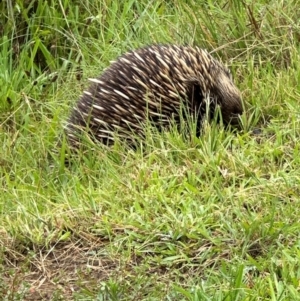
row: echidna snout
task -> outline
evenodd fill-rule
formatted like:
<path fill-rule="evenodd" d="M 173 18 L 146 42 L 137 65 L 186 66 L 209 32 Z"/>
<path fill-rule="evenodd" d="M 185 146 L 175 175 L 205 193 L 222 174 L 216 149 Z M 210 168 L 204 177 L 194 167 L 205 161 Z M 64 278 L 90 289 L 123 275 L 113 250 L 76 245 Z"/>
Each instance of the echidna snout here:
<path fill-rule="evenodd" d="M 238 125 L 239 123 L 239 116 L 243 113 L 243 109 L 241 97 L 240 92 L 234 84 L 231 76 L 228 72 L 220 71 L 216 77 L 215 86 L 215 92 L 217 96 L 217 102 L 221 109 L 222 117 L 225 124 Z"/>

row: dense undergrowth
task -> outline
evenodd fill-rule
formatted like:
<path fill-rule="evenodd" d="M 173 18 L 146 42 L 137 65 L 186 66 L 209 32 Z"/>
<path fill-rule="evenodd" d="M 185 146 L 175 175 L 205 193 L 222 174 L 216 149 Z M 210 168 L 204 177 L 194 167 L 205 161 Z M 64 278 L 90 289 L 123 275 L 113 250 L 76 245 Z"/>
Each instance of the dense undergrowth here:
<path fill-rule="evenodd" d="M 0 52 L 0 136 L 2 148 L 0 159 L 0 241 L 1 263 L 0 292 L 3 300 L 294 300 L 299 299 L 299 192 L 300 66 L 299 53 L 300 31 L 298 1 L 144 1 L 128 0 L 120 2 L 107 0 L 81 1 L 1 1 Z M 171 43 L 197 45 L 206 48 L 230 67 L 237 85 L 242 93 L 247 113 L 242 117 L 243 129 L 233 132 L 213 123 L 205 124 L 201 137 L 188 139 L 175 129 L 163 134 L 152 131 L 135 151 L 119 143 L 110 149 L 97 145 L 87 153 L 77 155 L 70 166 L 64 165 L 64 154 L 57 142 L 70 109 L 86 86 L 88 77 L 99 75 L 109 62 L 125 51 L 150 43 Z"/>

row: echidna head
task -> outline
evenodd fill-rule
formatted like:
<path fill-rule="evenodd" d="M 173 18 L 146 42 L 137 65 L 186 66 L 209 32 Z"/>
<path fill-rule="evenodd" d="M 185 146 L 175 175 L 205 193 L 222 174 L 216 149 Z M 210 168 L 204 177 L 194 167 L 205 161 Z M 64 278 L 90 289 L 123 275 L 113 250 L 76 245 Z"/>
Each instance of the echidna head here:
<path fill-rule="evenodd" d="M 237 125 L 239 122 L 239 117 L 243 112 L 243 107 L 240 92 L 233 82 L 232 77 L 228 70 L 224 69 L 216 68 L 215 73 L 214 79 L 214 83 L 212 89 L 218 105 L 220 106 L 223 120 L 226 124 L 230 124 Z"/>

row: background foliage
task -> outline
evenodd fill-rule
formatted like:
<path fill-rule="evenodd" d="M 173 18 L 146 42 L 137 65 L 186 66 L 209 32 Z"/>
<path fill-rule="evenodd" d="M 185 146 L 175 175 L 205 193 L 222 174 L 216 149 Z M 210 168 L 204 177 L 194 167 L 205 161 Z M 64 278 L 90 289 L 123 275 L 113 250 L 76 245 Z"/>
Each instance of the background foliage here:
<path fill-rule="evenodd" d="M 182 0 L 178 1 L 112 0 L 71 1 L 8 0 L 0 2 L 0 136 L 2 149 L 0 157 L 0 255 L 0 292 L 5 300 L 67 300 L 299 300 L 299 164 L 299 144 L 300 16 L 298 1 L 232 0 L 210 1 Z M 64 152 L 56 144 L 72 105 L 86 86 L 88 77 L 99 75 L 109 62 L 125 51 L 152 43 L 172 43 L 198 45 L 207 49 L 229 66 L 242 93 L 247 110 L 242 119 L 244 129 L 234 134 L 215 124 L 205 124 L 203 135 L 187 140 L 175 129 L 163 134 L 150 130 L 145 143 L 136 152 L 119 143 L 109 150 L 100 145 L 93 147 L 88 154 L 79 154 L 68 168 L 64 164 Z"/>

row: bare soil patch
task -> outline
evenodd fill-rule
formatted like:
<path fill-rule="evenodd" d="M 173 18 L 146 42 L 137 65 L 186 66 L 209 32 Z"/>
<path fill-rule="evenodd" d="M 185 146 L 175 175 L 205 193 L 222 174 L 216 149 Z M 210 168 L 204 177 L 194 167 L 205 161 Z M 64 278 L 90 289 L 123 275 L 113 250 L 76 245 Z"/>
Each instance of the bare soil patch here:
<path fill-rule="evenodd" d="M 104 246 L 100 240 L 92 245 L 83 245 L 80 241 L 60 243 L 47 249 L 43 249 L 39 250 L 35 248 L 31 250 L 19 252 L 7 245 L 3 245 L 4 249 L 2 256 L 2 289 L 2 295 L 6 295 L 10 300 L 18 300 L 18 296 L 23 300 L 49 300 L 55 297 L 56 300 L 73 300 L 72 296 L 82 288 L 93 291 L 100 286 L 94 285 L 106 279 L 120 269 L 120 262 L 105 256 L 101 256 L 97 255 L 97 251 Z"/>

